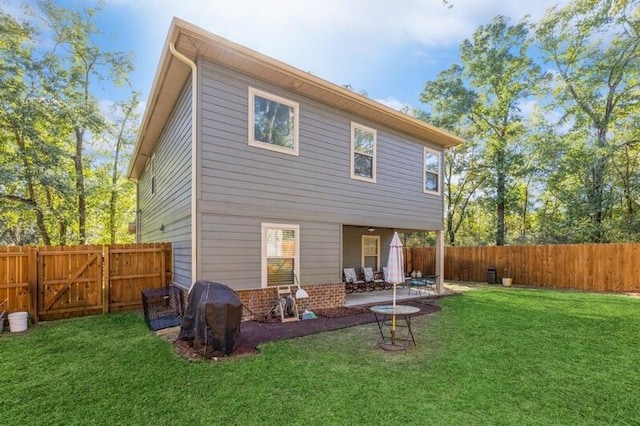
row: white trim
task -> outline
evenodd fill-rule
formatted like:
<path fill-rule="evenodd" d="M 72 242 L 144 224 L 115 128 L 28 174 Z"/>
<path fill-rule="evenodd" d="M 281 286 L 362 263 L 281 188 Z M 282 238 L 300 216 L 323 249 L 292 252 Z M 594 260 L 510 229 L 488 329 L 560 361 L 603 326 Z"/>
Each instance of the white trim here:
<path fill-rule="evenodd" d="M 199 273 L 199 261 L 198 257 L 199 253 L 198 247 L 199 243 L 199 232 L 197 212 L 197 195 L 198 174 L 197 135 L 198 122 L 197 119 L 198 109 L 197 111 L 198 99 L 197 68 L 196 64 L 184 55 L 176 50 L 174 43 L 169 43 L 169 49 L 171 54 L 191 68 L 192 88 L 191 123 L 191 207 L 190 211 L 191 215 L 191 284 L 199 280 L 198 271 Z"/>
<path fill-rule="evenodd" d="M 444 231 L 438 230 L 440 231 L 436 231 L 436 256 L 435 273 L 438 277 L 436 279 L 436 286 L 438 294 L 444 294 L 444 272 L 445 268 L 444 266 L 445 250 L 444 235 Z"/>
<path fill-rule="evenodd" d="M 423 165 L 422 182 L 423 193 L 439 195 L 441 194 L 442 180 L 442 168 L 443 170 L 442 161 L 442 152 L 427 147 L 423 147 L 423 157 L 422 161 Z M 437 174 L 438 190 L 436 191 L 426 189 L 426 175 L 427 171 L 426 166 L 426 157 L 427 153 L 435 155 L 438 157 L 438 172 Z"/>
<path fill-rule="evenodd" d="M 374 129 L 351 121 L 350 142 L 350 178 L 367 182 L 374 183 L 376 182 L 376 169 L 377 147 L 377 131 Z M 370 178 L 358 175 L 354 173 L 355 161 L 355 153 L 357 152 L 355 149 L 355 130 L 358 129 L 373 135 L 373 143 L 372 166 L 372 177 Z M 359 152 L 360 154 L 369 156 L 368 153 Z"/>
<path fill-rule="evenodd" d="M 274 151 L 290 155 L 299 156 L 299 105 L 298 103 L 276 95 L 252 87 L 248 87 L 248 145 Z M 255 140 L 255 128 L 254 124 L 255 116 L 255 96 L 257 96 L 286 105 L 292 108 L 294 113 L 293 133 L 294 145 L 292 149 L 275 145 L 261 141 Z"/>
<path fill-rule="evenodd" d="M 376 240 L 377 249 L 376 260 L 376 266 L 375 270 L 380 272 L 380 256 L 381 258 L 380 236 L 376 235 L 362 235 L 361 242 L 361 267 L 364 268 L 365 266 L 365 240 L 372 239 Z"/>
<path fill-rule="evenodd" d="M 294 258 L 294 272 L 300 283 L 302 279 L 300 275 L 300 225 L 294 224 L 289 224 L 269 223 L 263 222 L 261 225 L 261 288 L 267 288 L 267 255 L 266 234 L 266 230 L 271 229 L 290 230 L 294 230 L 295 251 Z"/>

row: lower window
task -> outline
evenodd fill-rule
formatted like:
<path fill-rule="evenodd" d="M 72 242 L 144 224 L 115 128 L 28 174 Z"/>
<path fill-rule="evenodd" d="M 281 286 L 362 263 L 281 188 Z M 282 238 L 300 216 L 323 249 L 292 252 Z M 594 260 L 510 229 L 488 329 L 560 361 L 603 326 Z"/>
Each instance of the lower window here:
<path fill-rule="evenodd" d="M 285 285 L 294 285 L 299 276 L 299 225 L 262 223 L 262 287 Z"/>
<path fill-rule="evenodd" d="M 376 236 L 362 235 L 362 267 L 371 267 L 375 271 L 380 271 L 380 258 L 379 254 L 380 246 L 380 237 Z"/>

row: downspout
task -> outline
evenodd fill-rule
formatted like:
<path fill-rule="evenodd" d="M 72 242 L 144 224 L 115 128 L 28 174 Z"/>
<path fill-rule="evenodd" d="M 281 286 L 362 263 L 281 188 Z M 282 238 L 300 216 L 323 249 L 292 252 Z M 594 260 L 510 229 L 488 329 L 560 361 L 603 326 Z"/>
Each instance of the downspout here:
<path fill-rule="evenodd" d="M 191 164 L 191 250 L 192 264 L 191 279 L 192 283 L 198 280 L 198 246 L 199 242 L 198 235 L 197 204 L 197 180 L 198 172 L 197 149 L 197 67 L 195 63 L 183 54 L 177 51 L 173 42 L 170 42 L 169 47 L 171 54 L 191 68 L 192 84 L 192 123 Z"/>

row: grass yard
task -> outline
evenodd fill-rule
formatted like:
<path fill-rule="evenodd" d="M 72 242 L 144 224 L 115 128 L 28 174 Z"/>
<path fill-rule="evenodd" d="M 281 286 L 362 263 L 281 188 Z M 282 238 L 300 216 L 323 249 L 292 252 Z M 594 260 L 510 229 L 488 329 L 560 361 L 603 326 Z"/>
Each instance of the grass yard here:
<path fill-rule="evenodd" d="M 470 424 L 567 425 L 640 424 L 640 299 L 620 296 L 497 288 L 474 291 L 441 300 L 443 310 L 436 315 L 415 318 L 414 327 L 418 347 L 404 354 L 386 353 L 372 347 L 378 330 L 374 324 L 263 345 L 260 355 L 220 362 L 190 362 L 176 356 L 172 345 L 147 330 L 141 315 L 129 313 L 44 323 L 25 334 L 0 337 L 0 425 L 142 424 L 319 425 Z"/>

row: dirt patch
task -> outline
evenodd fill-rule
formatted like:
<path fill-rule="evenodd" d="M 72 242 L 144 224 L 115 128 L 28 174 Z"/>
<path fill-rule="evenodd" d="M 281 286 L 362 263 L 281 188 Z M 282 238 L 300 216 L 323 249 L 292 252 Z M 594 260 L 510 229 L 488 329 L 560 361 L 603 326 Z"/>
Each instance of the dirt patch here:
<path fill-rule="evenodd" d="M 360 314 L 369 312 L 369 309 L 365 308 L 357 307 L 336 307 L 332 308 L 318 309 L 313 312 L 319 317 L 326 318 L 337 318 L 352 315 Z"/>
<path fill-rule="evenodd" d="M 260 344 L 270 341 L 288 339 L 370 323 L 375 322 L 375 317 L 368 307 L 337 307 L 336 308 L 320 309 L 314 311 L 319 318 L 284 323 L 278 322 L 246 321 L 241 323 L 240 333 L 234 351 L 228 356 L 220 358 L 212 358 L 213 361 L 229 360 L 258 353 L 258 348 Z M 189 360 L 206 360 L 200 351 L 195 350 L 190 342 L 176 340 L 181 327 L 173 327 L 175 328 L 157 331 L 158 335 L 173 343 L 179 355 Z M 415 306 L 420 308 L 420 315 L 432 313 L 441 310 L 436 302 L 427 304 L 417 303 L 409 301 L 402 304 Z"/>

